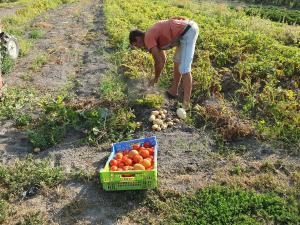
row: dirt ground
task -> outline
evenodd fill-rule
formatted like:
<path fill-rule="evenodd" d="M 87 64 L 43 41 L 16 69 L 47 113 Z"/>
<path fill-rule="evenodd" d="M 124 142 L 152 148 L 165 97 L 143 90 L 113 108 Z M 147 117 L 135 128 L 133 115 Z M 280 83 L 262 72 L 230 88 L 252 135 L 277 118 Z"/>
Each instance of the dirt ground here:
<path fill-rule="evenodd" d="M 5 79 L 9 87 L 34 87 L 42 93 L 50 94 L 54 96 L 64 89 L 67 85 L 76 83 L 73 89 L 76 99 L 100 97 L 95 94 L 106 71 L 112 66 L 99 50 L 107 40 L 107 35 L 105 34 L 102 1 L 96 0 L 82 0 L 45 13 L 32 21 L 31 25 L 44 29 L 45 35 L 41 39 L 37 40 L 27 56 L 19 59 L 15 70 Z M 97 176 L 90 181 L 86 182 L 73 181 L 61 184 L 53 190 L 49 190 L 45 193 L 40 193 L 33 198 L 15 203 L 19 210 L 10 224 L 14 224 L 20 216 L 41 211 L 48 224 L 134 224 L 128 216 L 134 210 L 140 208 L 147 191 L 117 192 L 106 192 L 102 190 Z M 149 131 L 149 125 L 145 125 L 135 136 L 140 137 L 156 135 L 159 143 L 158 169 L 159 173 L 159 191 L 165 191 L 184 192 L 196 190 L 211 182 L 216 170 L 225 167 L 229 160 L 215 154 L 216 148 L 216 143 L 209 133 L 197 130 L 181 122 L 173 128 L 163 132 L 155 133 Z M 70 136 L 58 145 L 37 155 L 36 158 L 50 158 L 54 165 L 60 165 L 67 171 L 74 169 L 80 169 L 96 174 L 104 164 L 110 152 L 109 146 L 105 145 L 98 148 L 78 144 L 76 136 Z M 24 158 L 27 154 L 32 152 L 32 146 L 27 142 L 26 134 L 16 128 L 12 121 L 0 121 L 0 158 L 2 163 L 8 164 L 19 158 Z M 267 144 L 262 144 L 254 138 L 233 143 L 237 145 L 243 144 L 248 151 L 243 157 L 242 161 L 262 160 L 275 155 L 277 151 Z M 47 54 L 47 62 L 40 70 L 34 71 L 30 68 L 36 56 Z M 31 79 L 25 82 L 22 78 L 27 73 L 31 73 Z"/>

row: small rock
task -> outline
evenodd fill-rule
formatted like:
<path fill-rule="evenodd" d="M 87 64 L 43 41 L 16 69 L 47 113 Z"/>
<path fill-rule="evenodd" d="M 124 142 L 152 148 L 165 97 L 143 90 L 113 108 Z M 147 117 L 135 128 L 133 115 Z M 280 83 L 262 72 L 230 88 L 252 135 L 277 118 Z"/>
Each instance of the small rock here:
<path fill-rule="evenodd" d="M 34 153 L 38 153 L 42 150 L 39 148 L 34 148 L 33 151 Z"/>

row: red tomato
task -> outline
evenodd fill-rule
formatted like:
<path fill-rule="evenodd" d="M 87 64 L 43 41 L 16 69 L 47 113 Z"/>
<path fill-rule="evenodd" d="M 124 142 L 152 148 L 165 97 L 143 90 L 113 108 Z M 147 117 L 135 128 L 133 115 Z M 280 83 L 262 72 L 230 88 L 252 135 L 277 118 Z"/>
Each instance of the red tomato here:
<path fill-rule="evenodd" d="M 122 161 L 123 162 L 125 163 L 128 158 L 128 156 L 123 156 Z"/>
<path fill-rule="evenodd" d="M 149 151 L 147 150 L 142 150 L 141 149 L 140 154 L 143 158 L 146 158 L 150 156 Z"/>
<path fill-rule="evenodd" d="M 153 170 L 155 168 L 153 166 L 149 166 L 151 167 L 147 168 L 147 170 Z"/>
<path fill-rule="evenodd" d="M 132 166 L 132 159 L 127 158 L 126 161 L 123 162 L 128 166 Z"/>
<path fill-rule="evenodd" d="M 140 147 L 138 151 L 140 152 L 141 151 L 146 149 L 144 147 Z"/>
<path fill-rule="evenodd" d="M 123 150 L 123 155 L 128 155 L 129 154 L 129 150 L 125 150 L 124 152 Z"/>
<path fill-rule="evenodd" d="M 132 147 L 134 150 L 138 150 L 140 146 L 139 144 L 133 144 Z"/>
<path fill-rule="evenodd" d="M 121 161 L 119 161 L 118 164 L 118 168 L 123 168 L 125 165 L 125 163 Z"/>
<path fill-rule="evenodd" d="M 128 157 L 132 159 L 135 155 L 139 154 L 140 153 L 136 150 L 131 150 L 128 155 Z"/>
<path fill-rule="evenodd" d="M 115 157 L 115 159 L 122 159 L 123 158 L 123 154 L 120 152 L 118 152 Z"/>
<path fill-rule="evenodd" d="M 111 165 L 109 166 L 117 166 L 118 164 L 117 160 L 113 159 L 112 159 L 109 164 Z"/>
<path fill-rule="evenodd" d="M 133 157 L 133 161 L 136 163 L 140 163 L 139 162 L 143 161 L 143 157 L 140 155 L 136 155 Z"/>
<path fill-rule="evenodd" d="M 117 171 L 118 167 L 116 166 L 111 166 L 110 169 L 110 171 Z"/>
<path fill-rule="evenodd" d="M 118 168 L 117 171 L 123 171 L 123 169 L 122 168 Z"/>
<path fill-rule="evenodd" d="M 152 164 L 153 159 L 149 157 L 145 159 L 149 160 Z"/>
<path fill-rule="evenodd" d="M 123 169 L 125 171 L 129 170 L 130 167 L 128 166 L 124 166 Z"/>
<path fill-rule="evenodd" d="M 154 155 L 154 148 L 149 148 L 146 150 L 148 150 L 150 155 Z"/>
<path fill-rule="evenodd" d="M 144 159 L 141 163 L 146 169 L 150 167 L 151 167 L 151 161 L 147 159 Z"/>
<path fill-rule="evenodd" d="M 150 148 L 151 147 L 151 143 L 149 142 L 145 142 L 143 146 L 146 148 Z"/>

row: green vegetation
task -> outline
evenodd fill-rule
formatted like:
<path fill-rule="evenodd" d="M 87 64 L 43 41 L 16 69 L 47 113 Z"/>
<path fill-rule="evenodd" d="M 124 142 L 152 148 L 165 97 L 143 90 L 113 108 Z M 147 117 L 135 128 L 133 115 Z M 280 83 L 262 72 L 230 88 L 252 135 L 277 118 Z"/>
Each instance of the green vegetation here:
<path fill-rule="evenodd" d="M 215 187 L 213 188 L 207 188 L 195 194 L 195 196 L 188 196 L 180 200 L 177 206 L 178 216 L 175 215 L 174 224 L 244 224 L 278 224 L 296 224 L 300 222 L 300 219 L 297 207 L 295 203 L 271 193 L 269 194 L 258 194 L 254 192 L 228 188 L 224 187 Z"/>
<path fill-rule="evenodd" d="M 54 168 L 50 166 L 50 161 L 44 160 L 39 161 L 35 160 L 31 157 L 29 157 L 24 161 L 18 161 L 12 165 L 9 166 L 0 164 L 0 187 L 1 191 L 0 198 L 8 200 L 13 199 L 21 196 L 22 192 L 27 191 L 31 187 L 41 188 L 46 187 L 52 187 L 56 185 L 64 179 L 64 177 L 61 168 Z"/>
<path fill-rule="evenodd" d="M 85 134 L 85 140 L 90 143 L 95 145 L 100 143 L 103 141 L 115 141 L 129 138 L 138 126 L 133 120 L 135 117 L 133 113 L 124 105 L 111 105 L 108 107 L 96 107 L 86 110 L 76 110 L 76 106 L 67 105 L 63 96 L 57 96 L 59 97 L 51 102 L 46 101 L 41 104 L 42 111 L 43 111 L 41 116 L 34 127 L 29 133 L 29 138 L 34 146 L 43 149 L 48 148 L 58 143 L 62 140 L 70 130 Z"/>
<path fill-rule="evenodd" d="M 101 80 L 100 89 L 101 98 L 106 101 L 110 101 L 115 104 L 124 100 L 125 98 L 125 90 L 126 86 L 124 82 L 124 81 L 121 80 L 121 77 L 116 74 L 112 73 L 109 73 Z"/>
<path fill-rule="evenodd" d="M 297 33 L 299 28 L 289 27 L 296 30 L 293 39 L 290 33 L 286 33 L 285 27 L 258 19 L 253 23 L 253 17 L 246 16 L 244 12 L 233 11 L 229 8 L 212 3 L 199 3 L 176 1 L 172 0 L 163 2 L 139 0 L 135 1 L 106 0 L 104 9 L 107 20 L 106 25 L 108 32 L 111 36 L 112 42 L 118 49 L 117 55 L 125 69 L 125 75 L 131 79 L 142 79 L 152 74 L 152 65 L 151 56 L 145 52 L 139 51 L 128 52 L 128 34 L 130 30 L 137 27 L 145 30 L 159 20 L 179 15 L 191 18 L 199 24 L 200 34 L 197 44 L 193 68 L 194 88 L 192 99 L 194 104 L 201 104 L 203 100 L 214 94 L 223 94 L 222 82 L 225 70 L 233 79 L 232 83 L 238 87 L 226 94 L 233 97 L 224 101 L 233 101 L 236 106 L 241 109 L 238 113 L 252 120 L 255 127 L 261 133 L 261 137 L 272 140 L 276 140 L 285 145 L 289 145 L 292 150 L 298 152 L 300 140 L 299 121 L 299 93 L 298 89 L 300 69 L 300 53 Z M 172 75 L 172 61 L 168 60 L 166 70 L 160 84 L 166 87 L 170 82 Z M 191 115 L 196 118 L 199 114 Z M 147 9 L 143 6 L 147 4 Z"/>
<path fill-rule="evenodd" d="M 6 219 L 8 212 L 7 213 L 8 209 L 8 203 L 7 205 L 6 201 L 0 199 L 0 223 L 1 223 Z"/>
<path fill-rule="evenodd" d="M 0 119 L 12 119 L 17 121 L 19 125 L 27 125 L 31 120 L 31 118 L 30 113 L 24 111 L 26 110 L 23 109 L 27 108 L 27 110 L 31 109 L 35 105 L 34 103 L 36 99 L 36 94 L 34 90 L 26 89 L 28 90 L 23 90 L 16 88 L 10 88 L 4 91 L 5 97 L 4 101 L 0 101 Z"/>
<path fill-rule="evenodd" d="M 4 75 L 5 74 L 6 74 L 10 72 L 14 69 L 15 64 L 13 60 L 5 54 L 4 54 L 2 59 L 1 60 L 1 65 L 0 69 Z"/>
<path fill-rule="evenodd" d="M 31 31 L 30 30 L 29 37 L 31 39 L 39 39 L 43 37 L 44 35 L 44 31 L 43 31 L 39 29 L 35 29 Z"/>
<path fill-rule="evenodd" d="M 273 21 L 280 22 L 284 22 L 290 24 L 300 24 L 300 11 L 296 10 L 291 10 L 283 9 L 278 7 L 270 6 L 269 7 L 265 6 L 249 6 L 244 9 L 245 13 L 250 16 L 259 16 L 263 18 L 269 19 Z"/>
<path fill-rule="evenodd" d="M 211 186 L 201 189 L 195 193 L 185 194 L 180 195 L 171 192 L 161 193 L 158 195 L 151 195 L 146 199 L 145 204 L 151 213 L 149 217 L 155 215 L 158 221 L 148 220 L 150 224 L 189 224 L 194 225 L 199 224 L 203 225 L 218 224 L 239 224 L 243 225 L 262 224 L 298 224 L 300 220 L 298 204 L 295 198 L 287 198 L 274 193 L 257 193 L 253 191 L 237 187 L 215 186 Z M 139 222 L 139 216 L 135 215 L 135 219 Z"/>
<path fill-rule="evenodd" d="M 164 101 L 164 97 L 160 95 L 154 94 L 148 94 L 143 97 L 143 98 L 135 100 L 137 105 L 147 106 L 151 108 L 156 108 L 158 109 L 162 107 Z"/>
<path fill-rule="evenodd" d="M 0 3 L 2 3 L 15 2 L 19 0 L 0 0 Z"/>
<path fill-rule="evenodd" d="M 260 4 L 269 5 L 284 6 L 292 8 L 295 8 L 300 7 L 300 2 L 297 0 L 239 0 L 241 1 L 252 4 Z"/>
<path fill-rule="evenodd" d="M 48 60 L 48 56 L 43 54 L 38 56 L 37 56 L 35 60 L 33 62 L 29 68 L 30 69 L 34 71 L 38 71 L 39 70 L 46 64 Z"/>

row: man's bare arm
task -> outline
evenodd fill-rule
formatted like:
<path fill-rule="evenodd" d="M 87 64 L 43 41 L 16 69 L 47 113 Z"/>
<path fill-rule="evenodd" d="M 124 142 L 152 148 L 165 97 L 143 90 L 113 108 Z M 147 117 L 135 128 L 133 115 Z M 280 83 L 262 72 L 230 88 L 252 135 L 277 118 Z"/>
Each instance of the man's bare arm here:
<path fill-rule="evenodd" d="M 151 49 L 151 53 L 154 59 L 155 63 L 155 75 L 154 82 L 155 84 L 158 80 L 165 65 L 166 61 L 166 56 L 164 51 L 159 49 L 160 48 L 154 47 Z"/>

